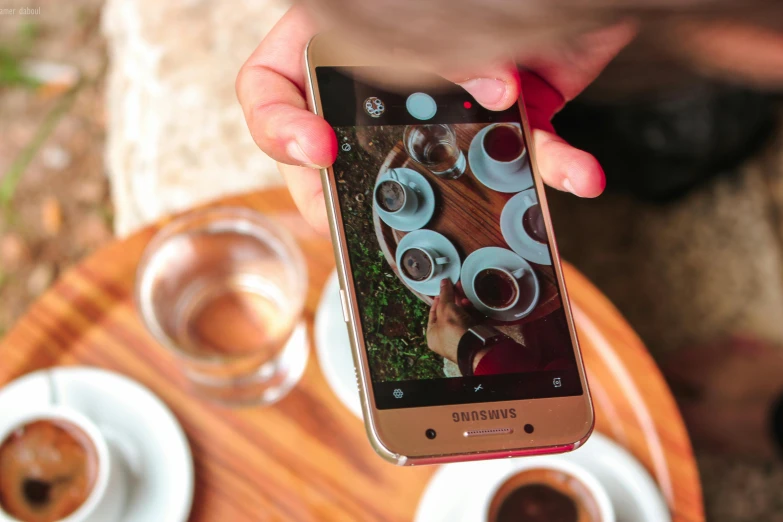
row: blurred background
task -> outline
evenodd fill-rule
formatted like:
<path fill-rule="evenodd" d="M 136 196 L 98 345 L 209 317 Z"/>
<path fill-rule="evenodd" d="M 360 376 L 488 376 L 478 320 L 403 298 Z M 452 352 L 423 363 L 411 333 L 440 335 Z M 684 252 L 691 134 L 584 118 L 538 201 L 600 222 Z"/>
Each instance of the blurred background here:
<path fill-rule="evenodd" d="M 2 335 L 64 269 L 118 235 L 122 236 L 163 215 L 226 194 L 282 183 L 272 161 L 257 150 L 248 133 L 234 94 L 234 78 L 243 61 L 288 6 L 272 0 L 184 0 L 164 2 L 149 0 L 42 0 L 31 3 L 0 1 L 0 325 Z M 617 82 L 627 64 L 622 58 L 590 89 L 555 120 L 556 128 L 571 142 L 596 154 L 608 172 L 608 193 L 593 201 L 549 191 L 561 254 L 589 277 L 620 309 L 664 368 L 688 350 L 740 338 L 775 347 L 783 345 L 783 155 L 779 94 L 685 74 L 664 87 L 617 95 Z M 741 457 L 695 441 L 710 521 L 783 521 L 783 464 L 778 460 Z"/>

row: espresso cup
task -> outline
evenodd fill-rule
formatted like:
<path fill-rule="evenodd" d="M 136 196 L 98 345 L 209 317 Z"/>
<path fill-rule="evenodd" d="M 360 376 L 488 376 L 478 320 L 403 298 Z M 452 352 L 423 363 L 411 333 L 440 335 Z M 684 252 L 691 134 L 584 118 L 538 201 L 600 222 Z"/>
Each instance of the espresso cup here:
<path fill-rule="evenodd" d="M 477 298 L 484 306 L 496 311 L 506 311 L 512 309 L 519 303 L 521 291 L 518 280 L 522 279 L 526 275 L 527 271 L 523 268 L 511 271 L 498 267 L 485 267 L 474 274 L 472 282 L 473 288 Z M 503 304 L 499 304 L 500 299 L 490 299 L 489 292 L 493 292 L 501 294 L 510 292 L 510 297 L 502 299 Z M 493 275 L 486 272 L 493 272 L 498 281 L 487 281 L 484 279 Z M 497 284 L 507 284 L 509 289 L 501 288 L 497 288 Z M 490 289 L 485 287 L 493 282 L 496 284 Z"/>
<path fill-rule="evenodd" d="M 527 507 L 540 514 L 544 512 L 567 522 L 615 522 L 616 518 L 613 506 L 606 490 L 597 478 L 584 467 L 568 460 L 542 458 L 526 464 L 523 469 L 517 468 L 499 476 L 485 491 L 481 500 L 466 513 L 472 518 L 463 520 L 494 522 L 505 522 L 519 519 L 522 511 Z M 522 488 L 535 488 L 535 491 L 527 491 L 527 501 L 536 506 L 526 505 L 524 496 L 513 499 L 515 492 L 519 494 Z"/>
<path fill-rule="evenodd" d="M 421 278 L 417 279 L 411 276 L 408 269 L 404 266 L 400 266 L 400 270 L 405 277 L 411 281 L 420 283 L 429 281 L 436 277 L 442 270 L 443 266 L 447 265 L 451 261 L 447 256 L 442 256 L 434 250 L 423 247 L 409 247 L 400 255 L 400 263 L 403 264 L 406 258 L 406 254 L 415 251 L 423 255 L 426 262 L 429 265 L 429 269 L 425 271 L 425 275 Z"/>
<path fill-rule="evenodd" d="M 392 215 L 409 216 L 413 214 L 418 210 L 419 204 L 419 197 L 415 190 L 417 187 L 415 183 L 409 180 L 403 181 L 395 170 L 390 170 L 388 178 L 382 180 L 376 184 L 373 196 L 375 205 L 382 211 Z M 402 201 L 398 208 L 394 209 L 386 209 L 379 201 L 379 191 L 384 184 L 390 184 L 398 187 L 401 192 Z"/>
<path fill-rule="evenodd" d="M 12 437 L 16 431 L 38 422 L 50 422 L 57 425 L 69 425 L 83 434 L 91 446 L 90 451 L 94 451 L 96 470 L 92 487 L 82 504 L 60 521 L 63 522 L 117 522 L 121 520 L 125 507 L 127 492 L 127 479 L 121 458 L 109 445 L 97 426 L 84 415 L 72 409 L 62 406 L 47 406 L 5 416 L 0 423 L 0 446 Z M 19 521 L 6 511 L 4 506 L 0 502 L 0 522 L 17 522 Z"/>
<path fill-rule="evenodd" d="M 481 149 L 483 153 L 487 169 L 491 172 L 503 175 L 513 174 L 519 171 L 525 164 L 527 151 L 520 127 L 510 123 L 499 123 L 488 126 L 481 140 Z"/>

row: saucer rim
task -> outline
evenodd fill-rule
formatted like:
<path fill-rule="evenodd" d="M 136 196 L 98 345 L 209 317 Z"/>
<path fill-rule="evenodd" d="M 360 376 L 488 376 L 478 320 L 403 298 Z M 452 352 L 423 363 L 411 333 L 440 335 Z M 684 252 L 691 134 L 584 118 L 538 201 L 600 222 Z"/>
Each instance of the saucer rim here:
<path fill-rule="evenodd" d="M 487 183 L 485 175 L 479 174 L 479 172 L 486 172 L 482 154 L 480 140 L 492 125 L 490 124 L 481 129 L 473 138 L 468 148 L 467 160 L 474 178 L 488 188 L 497 192 L 509 194 L 515 194 L 533 187 L 535 184 L 530 162 L 531 158 L 526 144 L 526 149 L 527 160 L 524 167 L 521 168 L 515 173 L 524 172 L 528 173 L 529 180 L 525 179 L 525 185 L 521 188 L 511 188 L 507 185 L 513 184 L 513 180 L 497 184 L 491 182 Z M 474 168 L 475 164 L 479 168 Z"/>
<path fill-rule="evenodd" d="M 195 468 L 192 450 L 183 427 L 174 413 L 164 401 L 147 387 L 133 378 L 112 370 L 84 365 L 75 366 L 57 366 L 39 369 L 20 376 L 0 388 L 0 404 L 13 397 L 15 391 L 17 395 L 27 388 L 49 387 L 55 382 L 60 381 L 56 386 L 63 387 L 62 379 L 67 378 L 69 382 L 68 386 L 83 386 L 87 382 L 97 379 L 112 381 L 117 388 L 112 387 L 112 392 L 105 395 L 111 397 L 110 401 L 119 405 L 125 405 L 134 400 L 135 407 L 126 409 L 142 416 L 149 415 L 150 409 L 156 409 L 156 417 L 165 418 L 166 423 L 159 426 L 155 431 L 159 434 L 165 429 L 165 436 L 180 450 L 177 460 L 181 459 L 178 483 L 182 486 L 181 495 L 163 495 L 163 508 L 172 511 L 163 513 L 172 522 L 186 522 L 191 516 L 195 490 Z M 89 418 L 103 432 L 105 426 L 113 429 L 110 424 L 103 423 L 84 412 L 82 408 L 64 401 L 60 406 L 72 409 Z M 143 522 L 139 517 L 145 513 L 133 514 L 130 506 L 126 505 L 119 522 Z M 142 443 L 131 446 L 140 454 L 145 454 L 144 448 L 148 446 L 149 437 Z M 152 438 L 155 445 L 162 439 L 159 435 Z M 133 500 L 129 487 L 127 502 Z M 47 388 L 46 394 L 50 397 L 51 390 Z M 121 393 L 118 388 L 123 389 L 126 393 Z M 16 407 L 15 411 L 24 410 Z M 124 453 L 121 460 L 125 461 Z M 145 472 L 153 473 L 152 469 Z"/>
<path fill-rule="evenodd" d="M 507 470 L 524 469 L 524 465 L 549 460 L 561 460 L 574 461 L 583 467 L 588 467 L 581 462 L 587 461 L 596 463 L 613 455 L 622 461 L 621 474 L 616 475 L 617 481 L 607 483 L 604 473 L 589 470 L 606 490 L 618 519 L 629 504 L 644 515 L 644 519 L 636 522 L 672 522 L 672 514 L 658 483 L 638 459 L 626 448 L 602 433 L 595 431 L 582 448 L 569 453 L 499 460 L 491 460 L 445 464 L 433 474 L 422 492 L 412 522 L 463 522 L 465 513 L 470 514 L 468 510 L 482 500 L 463 497 L 453 492 L 449 498 L 462 498 L 462 503 L 453 503 L 441 513 L 437 512 L 437 505 L 443 505 L 445 488 L 456 481 L 449 476 L 454 474 L 465 475 L 468 469 L 478 475 L 483 467 L 494 466 L 501 467 L 506 466 Z M 642 486 L 648 493 L 642 501 L 632 490 Z M 630 487 L 622 486 L 629 480 L 633 483 Z M 593 448 L 588 452 L 585 448 L 591 448 L 589 441 L 593 441 Z M 601 472 L 607 466 L 601 465 Z"/>
<path fill-rule="evenodd" d="M 525 259 L 517 253 L 508 248 L 493 246 L 488 246 L 476 250 L 466 257 L 462 265 L 462 269 L 460 273 L 460 279 L 464 293 L 476 310 L 493 320 L 508 323 L 513 323 L 521 320 L 527 317 L 534 312 L 540 301 L 541 287 L 541 282 L 538 276 L 528 260 Z M 514 312 L 516 306 L 504 311 L 493 310 L 479 302 L 473 287 L 473 277 L 468 285 L 465 281 L 469 262 L 471 257 L 481 255 L 481 256 L 490 255 L 488 251 L 493 249 L 504 251 L 504 255 L 511 254 L 519 259 L 523 263 L 522 267 L 529 271 L 536 281 L 536 291 L 534 299 L 524 315 L 517 317 Z M 473 294 L 474 298 L 468 294 Z"/>
<path fill-rule="evenodd" d="M 524 227 L 520 225 L 523 230 L 525 240 L 517 234 L 512 234 L 513 230 L 507 230 L 516 221 L 515 217 L 519 211 L 523 214 L 533 205 L 524 205 L 524 194 L 531 191 L 538 205 L 541 205 L 534 187 L 531 187 L 516 194 L 508 200 L 504 206 L 500 216 L 499 223 L 501 234 L 510 249 L 521 257 L 533 263 L 544 266 L 552 266 L 552 260 L 548 244 L 544 243 L 537 243 L 524 231 Z M 523 254 L 522 248 L 517 248 L 511 244 L 518 240 L 521 245 L 526 247 Z M 514 241 L 509 241 L 510 236 Z M 516 200 L 522 202 L 517 204 Z"/>
<path fill-rule="evenodd" d="M 380 183 L 390 178 L 389 171 L 403 171 L 406 176 L 414 175 L 420 177 L 424 184 L 422 191 L 426 192 L 426 198 L 423 204 L 409 217 L 402 217 L 395 214 L 391 214 L 379 207 L 373 196 L 372 206 L 373 211 L 385 225 L 402 232 L 411 232 L 422 229 L 431 221 L 434 215 L 436 203 L 434 190 L 431 184 L 424 175 L 414 170 L 407 167 L 397 167 L 388 169 L 377 177 L 373 186 L 373 194 Z M 422 217 L 416 219 L 417 214 Z"/>
<path fill-rule="evenodd" d="M 416 288 L 420 285 L 433 285 L 433 289 L 439 289 L 440 281 L 448 276 L 455 285 L 460 281 L 462 271 L 463 263 L 458 251 L 454 243 L 441 233 L 431 229 L 421 228 L 405 235 L 396 246 L 395 255 L 395 262 L 400 279 L 410 290 L 431 297 L 438 295 L 439 290 L 433 294 L 422 289 Z M 421 282 L 412 281 L 404 275 L 403 271 L 400 265 L 401 247 L 405 241 L 413 242 L 416 238 L 408 239 L 409 236 L 416 236 L 416 234 L 437 237 L 439 241 L 447 242 L 450 252 L 438 252 L 442 255 L 449 255 L 452 251 L 455 255 L 456 261 L 449 261 L 450 267 L 434 278 L 427 281 Z M 453 277 L 449 277 L 447 273 L 450 269 L 454 271 Z M 437 249 L 437 246 L 431 245 L 424 245 L 429 246 Z M 456 277 L 456 281 L 452 280 Z"/>

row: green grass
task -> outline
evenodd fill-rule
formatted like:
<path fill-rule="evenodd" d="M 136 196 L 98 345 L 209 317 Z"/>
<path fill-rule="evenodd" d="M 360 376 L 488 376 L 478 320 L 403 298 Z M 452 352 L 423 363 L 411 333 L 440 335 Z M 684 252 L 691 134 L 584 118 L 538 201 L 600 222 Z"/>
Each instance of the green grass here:
<path fill-rule="evenodd" d="M 402 137 L 402 126 L 386 126 L 363 130 L 358 133 L 356 128 L 344 127 L 336 129 L 338 141 L 353 144 L 350 153 L 339 153 L 334 169 L 338 179 L 338 192 L 364 337 L 374 382 L 442 378 L 443 374 L 443 359 L 427 347 L 426 335 L 429 307 L 408 289 L 396 275 L 386 260 L 378 242 L 373 224 L 372 203 L 372 192 L 380 165 L 390 150 Z"/>
<path fill-rule="evenodd" d="M 391 270 L 376 244 L 369 245 L 355 237 L 349 241 L 355 281 L 364 282 L 360 285 L 359 299 L 366 344 L 375 379 L 385 381 L 396 380 L 427 379 L 443 377 L 443 359 L 427 349 L 426 332 L 429 308 L 404 285 Z"/>

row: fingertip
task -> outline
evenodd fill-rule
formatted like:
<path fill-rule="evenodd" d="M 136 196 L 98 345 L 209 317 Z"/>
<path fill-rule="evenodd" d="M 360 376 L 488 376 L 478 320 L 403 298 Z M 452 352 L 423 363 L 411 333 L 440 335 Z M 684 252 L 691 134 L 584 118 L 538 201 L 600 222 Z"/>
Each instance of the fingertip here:
<path fill-rule="evenodd" d="M 276 161 L 290 165 L 304 166 L 312 168 L 325 168 L 332 164 L 337 155 L 337 144 L 333 129 L 324 119 L 304 109 L 285 104 L 276 104 L 269 106 L 264 106 L 250 112 L 248 122 L 252 137 L 261 149 Z"/>
<path fill-rule="evenodd" d="M 476 101 L 486 108 L 492 110 L 505 110 L 512 106 L 517 100 L 519 96 L 519 82 L 512 77 L 505 78 L 475 78 L 459 83 L 463 88 L 476 99 Z"/>
<path fill-rule="evenodd" d="M 311 163 L 311 164 L 321 168 L 325 168 L 331 165 L 335 161 L 337 154 L 337 140 L 333 128 L 324 120 L 312 113 L 306 120 L 293 126 L 294 139 Z"/>
<path fill-rule="evenodd" d="M 606 184 L 605 174 L 601 166 L 595 157 L 588 153 L 577 149 L 573 149 L 576 153 L 573 161 L 566 166 L 563 188 L 568 191 L 580 197 L 587 198 L 594 198 L 600 196 L 604 191 Z"/>
<path fill-rule="evenodd" d="M 537 128 L 534 132 L 534 139 L 541 175 L 545 182 L 553 188 L 570 192 L 580 197 L 592 198 L 600 195 L 604 190 L 606 183 L 603 170 L 596 158 L 587 152 L 572 147 L 558 136 L 554 134 Z"/>

